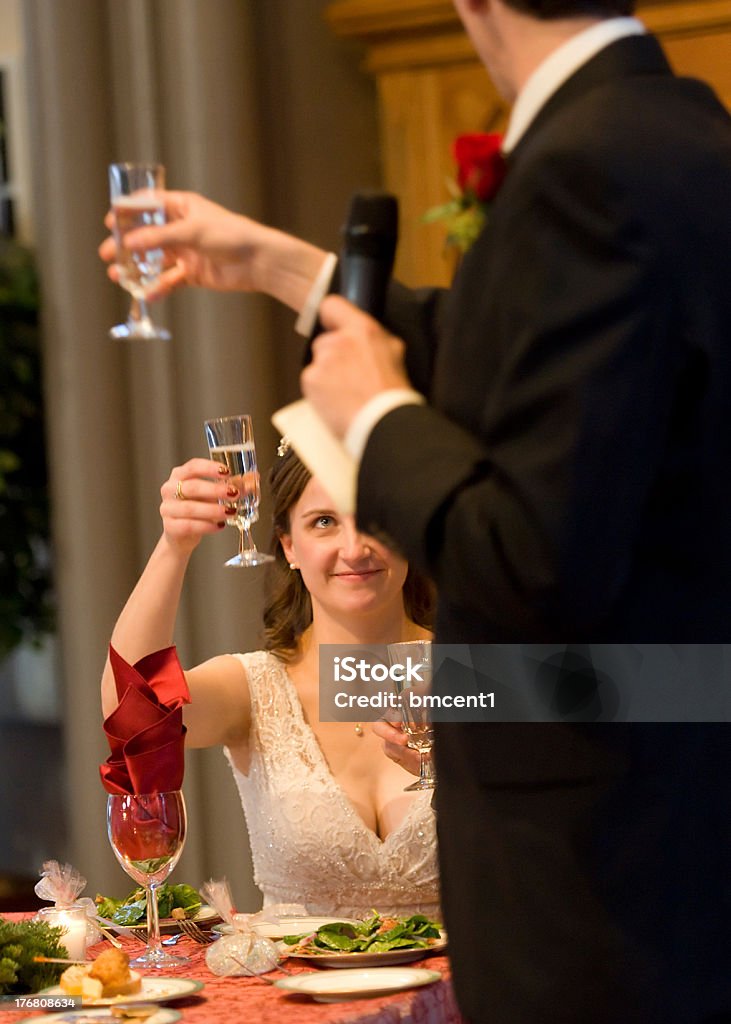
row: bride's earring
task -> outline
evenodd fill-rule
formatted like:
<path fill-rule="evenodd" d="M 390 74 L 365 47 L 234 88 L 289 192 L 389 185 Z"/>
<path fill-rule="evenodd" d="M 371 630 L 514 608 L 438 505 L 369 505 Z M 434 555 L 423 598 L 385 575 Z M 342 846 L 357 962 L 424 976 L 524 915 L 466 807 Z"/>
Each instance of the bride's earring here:
<path fill-rule="evenodd" d="M 296 562 L 292 561 L 293 562 L 289 562 L 289 567 L 291 570 L 295 570 L 299 568 L 298 564 Z"/>

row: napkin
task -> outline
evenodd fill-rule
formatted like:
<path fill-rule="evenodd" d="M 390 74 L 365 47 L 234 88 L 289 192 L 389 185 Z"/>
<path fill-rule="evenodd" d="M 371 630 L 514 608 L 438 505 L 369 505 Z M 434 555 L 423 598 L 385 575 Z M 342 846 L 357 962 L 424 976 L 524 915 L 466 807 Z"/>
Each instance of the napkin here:
<path fill-rule="evenodd" d="M 182 721 L 182 706 L 190 701 L 189 690 L 174 646 L 147 655 L 133 666 L 124 660 L 110 644 L 109 656 L 119 702 L 117 708 L 104 720 L 104 728 L 111 752 L 106 762 L 100 766 L 101 783 L 110 794 L 141 794 L 170 792 L 181 789 L 184 771 L 184 739 L 186 731 Z"/>

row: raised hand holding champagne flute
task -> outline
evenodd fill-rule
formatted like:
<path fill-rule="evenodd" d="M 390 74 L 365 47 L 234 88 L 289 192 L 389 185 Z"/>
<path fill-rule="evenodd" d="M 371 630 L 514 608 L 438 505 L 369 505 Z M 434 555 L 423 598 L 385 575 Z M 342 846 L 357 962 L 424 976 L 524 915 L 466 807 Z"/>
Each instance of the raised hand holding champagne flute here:
<path fill-rule="evenodd" d="M 163 250 L 158 248 L 133 253 L 125 248 L 123 240 L 127 232 L 139 227 L 164 224 L 165 211 L 162 193 L 165 187 L 165 168 L 159 164 L 137 163 L 114 163 L 109 166 L 109 180 L 116 246 L 116 262 L 119 272 L 119 284 L 132 295 L 132 303 L 127 321 L 112 328 L 109 333 L 114 339 L 145 339 L 170 340 L 170 332 L 152 321 L 147 307 L 146 296 L 151 287 L 155 285 L 163 269 Z"/>
<path fill-rule="evenodd" d="M 245 414 L 233 416 L 215 418 L 205 422 L 204 427 L 210 455 L 213 460 L 227 467 L 229 471 L 228 482 L 238 490 L 238 496 L 229 502 L 224 503 L 227 523 L 239 529 L 239 552 L 224 564 L 229 567 L 251 567 L 273 561 L 273 556 L 258 550 L 251 534 L 251 527 L 258 519 L 260 488 L 251 417 Z"/>

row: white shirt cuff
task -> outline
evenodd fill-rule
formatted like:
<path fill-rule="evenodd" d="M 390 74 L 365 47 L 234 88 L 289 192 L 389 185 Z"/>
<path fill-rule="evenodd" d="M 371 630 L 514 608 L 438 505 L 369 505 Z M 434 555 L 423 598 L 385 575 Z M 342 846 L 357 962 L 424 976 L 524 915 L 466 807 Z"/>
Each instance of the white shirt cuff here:
<path fill-rule="evenodd" d="M 420 405 L 425 403 L 424 396 L 412 389 L 390 389 L 378 393 L 362 407 L 353 419 L 347 431 L 343 441 L 344 447 L 357 463 L 359 463 L 371 432 L 375 426 L 387 413 L 400 406 L 412 404 Z"/>
<path fill-rule="evenodd" d="M 295 331 L 306 337 L 310 337 L 315 325 L 317 314 L 320 304 L 328 291 L 338 259 L 334 253 L 328 253 L 323 262 L 295 323 Z"/>

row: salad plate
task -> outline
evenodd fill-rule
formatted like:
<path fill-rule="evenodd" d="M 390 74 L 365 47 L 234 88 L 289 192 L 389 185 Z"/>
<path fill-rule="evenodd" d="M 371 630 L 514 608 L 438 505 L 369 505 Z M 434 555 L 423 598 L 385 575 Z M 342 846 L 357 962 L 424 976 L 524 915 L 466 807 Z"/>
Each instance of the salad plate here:
<path fill-rule="evenodd" d="M 410 963 L 444 951 L 447 946 L 447 937 L 439 924 L 422 914 L 414 914 L 407 918 L 396 918 L 374 911 L 370 918 L 358 922 L 334 921 L 321 925 L 312 932 L 287 934 L 279 945 L 282 952 L 293 958 L 305 960 L 314 965 L 334 968 L 377 967 Z"/>
<path fill-rule="evenodd" d="M 200 991 L 203 987 L 203 982 L 181 977 L 151 977 L 142 977 L 141 990 L 135 994 L 95 999 L 84 998 L 85 1007 L 110 1007 L 144 1002 L 151 1003 L 160 1003 L 182 998 Z M 67 995 L 60 985 L 44 989 L 39 995 L 52 996 L 62 996 Z M 53 1020 L 57 1021 L 61 1018 L 54 1015 Z"/>
<path fill-rule="evenodd" d="M 436 971 L 419 968 L 380 967 L 376 969 L 353 969 L 336 973 L 307 973 L 275 981 L 275 986 L 286 992 L 309 996 L 317 1002 L 327 1003 L 385 995 L 431 984 L 441 979 L 441 974 Z"/>
<path fill-rule="evenodd" d="M 446 936 L 425 947 L 393 949 L 381 952 L 326 952 L 310 953 L 289 951 L 288 955 L 317 966 L 349 969 L 357 967 L 362 968 L 372 968 L 411 963 L 429 956 L 443 954 L 447 947 Z"/>

